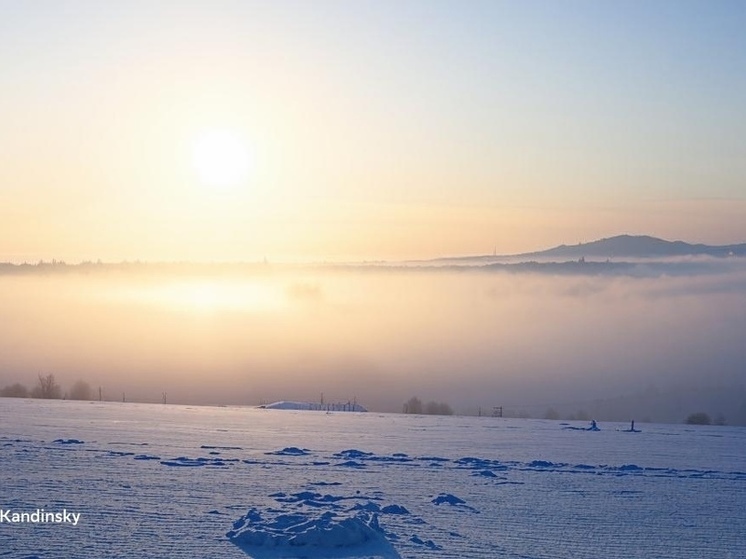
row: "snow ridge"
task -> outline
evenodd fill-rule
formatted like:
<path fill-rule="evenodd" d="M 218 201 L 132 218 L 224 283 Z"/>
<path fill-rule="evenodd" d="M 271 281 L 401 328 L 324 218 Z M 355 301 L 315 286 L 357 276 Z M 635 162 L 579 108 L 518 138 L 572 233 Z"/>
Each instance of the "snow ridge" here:
<path fill-rule="evenodd" d="M 301 492 L 289 496 L 282 493 L 274 495 L 275 501 L 280 504 L 279 508 L 274 507 L 261 511 L 253 507 L 243 516 L 234 522 L 233 529 L 225 533 L 229 540 L 255 559 L 288 557 L 325 558 L 357 558 L 398 559 L 401 557 L 387 539 L 384 531 L 378 523 L 379 512 L 370 512 L 370 508 L 357 504 L 346 508 L 338 502 L 348 499 L 365 499 L 361 497 L 351 497 L 324 495 L 312 492 Z M 391 514 L 401 514 L 402 507 L 393 506 L 389 510 Z M 371 507 L 380 511 L 379 507 Z"/>

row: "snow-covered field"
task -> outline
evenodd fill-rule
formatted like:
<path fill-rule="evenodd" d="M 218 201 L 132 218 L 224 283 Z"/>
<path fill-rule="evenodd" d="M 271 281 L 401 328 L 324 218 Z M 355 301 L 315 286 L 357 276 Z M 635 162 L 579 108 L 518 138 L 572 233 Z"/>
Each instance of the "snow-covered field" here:
<path fill-rule="evenodd" d="M 583 423 L 485 418 L 436 417 L 86 402 L 23 400 L 0 399 L 0 510 L 21 513 L 66 511 L 81 514 L 79 523 L 12 523 L 10 513 L 0 519 L 0 557 L 80 558 L 241 558 L 310 557 L 591 559 L 634 558 L 746 558 L 746 428 L 638 424 L 639 433 L 624 432 L 626 424 L 600 424 L 597 433 L 567 427 L 586 427 Z"/>

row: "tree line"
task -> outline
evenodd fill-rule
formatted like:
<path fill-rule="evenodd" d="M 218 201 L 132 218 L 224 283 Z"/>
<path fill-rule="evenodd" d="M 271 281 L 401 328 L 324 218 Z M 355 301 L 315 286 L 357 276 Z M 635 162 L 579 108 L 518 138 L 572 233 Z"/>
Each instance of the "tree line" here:
<path fill-rule="evenodd" d="M 82 380 L 78 380 L 70 387 L 69 391 L 63 393 L 62 388 L 55 378 L 53 374 L 44 375 L 39 373 L 37 383 L 30 389 L 19 383 L 8 385 L 0 389 L 0 397 L 52 399 L 93 400 L 93 392 L 89 384 Z"/>
<path fill-rule="evenodd" d="M 450 405 L 444 402 L 440 402 L 430 401 L 424 404 L 418 397 L 413 397 L 403 404 L 403 413 L 408 414 L 444 415 L 453 415 L 453 410 Z"/>

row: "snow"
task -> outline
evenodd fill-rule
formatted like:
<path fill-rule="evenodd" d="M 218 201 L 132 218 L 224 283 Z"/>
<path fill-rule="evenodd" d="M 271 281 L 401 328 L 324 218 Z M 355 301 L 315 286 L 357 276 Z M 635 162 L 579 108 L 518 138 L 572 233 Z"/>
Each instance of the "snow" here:
<path fill-rule="evenodd" d="M 260 408 L 278 410 L 289 410 L 320 411 L 338 411 L 365 412 L 369 411 L 365 407 L 355 402 L 325 403 L 304 402 L 292 401 L 280 401 L 260 406 Z"/>
<path fill-rule="evenodd" d="M 746 428 L 644 424 L 634 436 L 625 431 L 630 424 L 599 423 L 600 432 L 589 432 L 581 421 L 573 431 L 554 421 L 336 413 L 284 410 L 26 400 L 2 398 L 0 402 L 0 508 L 16 512 L 63 511 L 81 514 L 78 524 L 0 524 L 0 557 L 86 558 L 217 557 L 230 559 L 319 558 L 500 558 L 521 559 L 737 558 L 746 556 Z"/>
<path fill-rule="evenodd" d="M 287 498 L 281 493 L 275 500 L 285 506 L 275 507 L 260 511 L 254 508 L 234 523 L 233 528 L 225 534 L 234 544 L 254 558 L 267 557 L 377 557 L 389 559 L 397 559 L 399 555 L 388 540 L 378 521 L 378 514 L 367 512 L 365 507 L 339 505 L 338 501 L 345 498 L 304 492 Z"/>

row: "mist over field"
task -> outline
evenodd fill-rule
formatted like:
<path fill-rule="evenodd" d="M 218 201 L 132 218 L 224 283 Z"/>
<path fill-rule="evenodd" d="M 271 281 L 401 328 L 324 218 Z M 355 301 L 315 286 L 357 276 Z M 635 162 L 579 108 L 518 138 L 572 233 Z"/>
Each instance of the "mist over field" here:
<path fill-rule="evenodd" d="M 164 391 L 172 403 L 251 404 L 286 399 L 316 401 L 323 392 L 327 401 L 355 399 L 374 411 L 399 411 L 410 396 L 447 402 L 460 414 L 502 405 L 507 413 L 542 416 L 550 406 L 565 414 L 581 410 L 604 417 L 678 421 L 695 410 L 724 415 L 729 423 L 746 422 L 745 374 L 746 352 L 742 340 L 746 325 L 746 270 L 737 258 L 728 271 L 696 276 L 661 276 L 653 277 L 511 274 L 475 269 L 415 269 L 261 266 L 248 270 L 204 270 L 199 274 L 144 267 L 139 271 L 78 272 L 0 276 L 0 387 L 17 381 L 32 387 L 39 373 L 53 373 L 64 389 L 81 378 L 112 400 L 160 401 Z"/>

